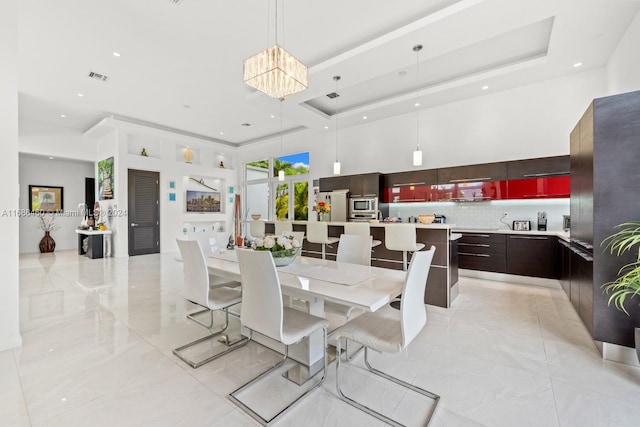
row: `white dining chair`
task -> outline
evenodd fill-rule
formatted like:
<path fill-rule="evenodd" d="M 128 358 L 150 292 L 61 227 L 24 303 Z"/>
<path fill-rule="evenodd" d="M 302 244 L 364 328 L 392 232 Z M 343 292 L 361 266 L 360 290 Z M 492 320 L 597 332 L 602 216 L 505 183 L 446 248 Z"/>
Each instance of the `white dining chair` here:
<path fill-rule="evenodd" d="M 389 250 L 402 251 L 403 255 L 403 270 L 407 272 L 408 264 L 408 252 L 415 252 L 419 251 L 425 247 L 425 244 L 416 242 L 416 228 L 415 224 L 391 224 L 389 225 L 385 225 L 385 247 Z"/>
<path fill-rule="evenodd" d="M 178 240 L 177 241 L 183 262 L 184 272 L 184 295 L 185 299 L 205 309 L 197 312 L 188 314 L 187 318 L 209 330 L 209 335 L 174 349 L 173 354 L 192 367 L 196 368 L 234 350 L 248 342 L 247 338 L 241 338 L 236 341 L 230 341 L 227 334 L 223 337 L 226 349 L 200 361 L 193 361 L 185 357 L 182 352 L 194 346 L 218 336 L 227 330 L 229 323 L 229 307 L 242 302 L 242 297 L 238 282 L 230 282 L 224 285 L 211 286 L 210 278 L 204 254 L 199 242 L 195 240 Z M 215 310 L 222 310 L 225 314 L 225 323 L 222 329 L 214 332 L 210 330 L 213 326 Z M 194 317 L 208 311 L 210 315 L 210 322 L 207 324 Z"/>
<path fill-rule="evenodd" d="M 388 380 L 428 397 L 434 400 L 434 404 L 429 412 L 426 424 L 428 424 L 439 402 L 440 396 L 380 371 L 372 367 L 368 359 L 368 348 L 383 353 L 397 353 L 403 351 L 407 347 L 423 328 L 427 319 L 424 296 L 429 270 L 436 247 L 432 246 L 429 250 L 415 253 L 406 275 L 402 295 L 400 312 L 388 305 L 378 311 L 364 314 L 348 322 L 343 326 L 334 331 L 334 335 L 337 339 L 337 355 L 341 350 L 341 338 L 357 342 L 364 346 L 364 362 L 369 371 Z M 345 395 L 341 389 L 340 376 L 341 357 L 337 357 L 336 370 L 336 388 L 340 398 L 351 405 L 389 424 L 397 426 L 401 424 L 391 418 L 364 405 Z"/>
<path fill-rule="evenodd" d="M 370 224 L 367 222 L 348 222 L 344 224 L 344 234 L 353 235 L 371 235 L 370 228 Z M 372 239 L 372 243 L 371 246 L 374 247 L 378 246 L 383 242 L 379 240 Z"/>
<path fill-rule="evenodd" d="M 265 235 L 265 222 L 260 220 L 252 220 L 249 224 L 250 230 L 249 228 L 249 233 L 254 239 L 257 238 L 263 238 Z"/>
<path fill-rule="evenodd" d="M 368 235 L 356 235 L 342 234 L 339 239 L 336 260 L 337 262 L 341 262 L 371 266 L 371 248 L 372 236 Z"/>
<path fill-rule="evenodd" d="M 285 345 L 284 358 L 272 367 L 232 392 L 229 396 L 234 403 L 263 425 L 268 425 L 281 416 L 291 407 L 322 384 L 326 376 L 327 366 L 327 356 L 323 354 L 324 366 L 321 379 L 270 419 L 266 419 L 240 400 L 238 396 L 241 392 L 259 381 L 283 365 L 288 359 L 289 346 L 299 342 L 314 332 L 321 329 L 323 334 L 323 352 L 326 350 L 327 332 L 328 323 L 325 319 L 283 306 L 281 287 L 277 271 L 270 252 L 236 249 L 240 269 L 243 292 L 243 298 L 241 310 L 241 318 L 243 326 L 249 329 L 251 339 L 254 331 Z"/>
<path fill-rule="evenodd" d="M 322 244 L 322 259 L 326 259 L 326 245 L 330 245 L 335 243 L 339 241 L 339 238 L 333 237 L 328 236 L 328 224 L 323 221 L 309 221 L 307 224 L 306 235 L 307 241 L 311 243 Z"/>

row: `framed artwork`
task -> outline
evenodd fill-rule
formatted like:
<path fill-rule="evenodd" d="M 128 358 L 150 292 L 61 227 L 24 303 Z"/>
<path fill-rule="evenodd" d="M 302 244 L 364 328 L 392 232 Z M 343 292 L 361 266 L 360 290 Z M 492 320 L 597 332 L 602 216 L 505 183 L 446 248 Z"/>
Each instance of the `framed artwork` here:
<path fill-rule="evenodd" d="M 170 194 L 169 192 L 169 201 L 175 202 L 176 200 L 176 193 L 171 192 Z"/>
<path fill-rule="evenodd" d="M 186 212 L 191 213 L 221 213 L 221 193 L 217 191 L 198 191 L 186 190 Z"/>
<path fill-rule="evenodd" d="M 176 182 L 172 180 L 173 181 L 169 181 L 169 188 L 171 189 L 175 189 L 176 187 Z"/>
<path fill-rule="evenodd" d="M 60 212 L 64 209 L 63 200 L 63 187 L 40 186 L 36 185 L 29 185 L 29 208 L 30 212 Z"/>
<path fill-rule="evenodd" d="M 98 162 L 98 200 L 109 200 L 114 198 L 114 157 L 111 157 Z"/>

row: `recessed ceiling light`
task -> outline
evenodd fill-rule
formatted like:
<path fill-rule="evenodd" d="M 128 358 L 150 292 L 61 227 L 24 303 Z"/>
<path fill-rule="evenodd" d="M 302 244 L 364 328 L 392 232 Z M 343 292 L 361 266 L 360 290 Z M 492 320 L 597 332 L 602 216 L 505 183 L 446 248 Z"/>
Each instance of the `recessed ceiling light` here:
<path fill-rule="evenodd" d="M 66 118 L 67 116 L 64 114 L 60 114 L 61 119 L 62 118 Z"/>
<path fill-rule="evenodd" d="M 482 87 L 482 90 L 488 90 L 489 88 L 490 87 L 486 85 Z"/>
<path fill-rule="evenodd" d="M 575 68 L 581 67 L 584 64 L 581 62 L 576 62 L 578 63 L 574 63 L 573 66 Z"/>
<path fill-rule="evenodd" d="M 55 158 L 50 156 L 49 159 L 50 160 L 54 160 Z"/>
<path fill-rule="evenodd" d="M 329 129 L 329 126 L 324 126 L 324 129 Z"/>
<path fill-rule="evenodd" d="M 220 135 L 224 135 L 224 132 L 220 131 L 222 132 L 219 132 Z"/>
<path fill-rule="evenodd" d="M 114 51 L 113 54 L 113 56 L 118 57 L 119 57 L 122 55 L 118 52 Z"/>
<path fill-rule="evenodd" d="M 86 96 L 82 93 L 78 93 L 77 96 L 79 97 L 83 97 Z"/>
<path fill-rule="evenodd" d="M 270 114 L 270 118 L 272 118 L 272 119 L 276 117 L 276 116 L 272 114 L 271 116 Z"/>
<path fill-rule="evenodd" d="M 420 105 L 419 101 L 418 103 L 417 101 L 414 105 L 415 107 L 419 107 Z"/>
<path fill-rule="evenodd" d="M 369 118 L 367 116 L 363 116 L 362 118 L 363 120 L 367 120 Z"/>

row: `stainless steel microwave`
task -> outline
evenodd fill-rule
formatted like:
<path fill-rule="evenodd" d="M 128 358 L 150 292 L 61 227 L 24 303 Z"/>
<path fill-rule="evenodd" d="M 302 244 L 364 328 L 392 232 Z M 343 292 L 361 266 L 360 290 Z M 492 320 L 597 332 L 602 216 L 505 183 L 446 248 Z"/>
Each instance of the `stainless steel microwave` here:
<path fill-rule="evenodd" d="M 373 197 L 369 198 L 349 198 L 349 213 L 350 217 L 354 217 L 354 214 L 363 213 L 377 213 L 378 207 L 378 197 Z"/>

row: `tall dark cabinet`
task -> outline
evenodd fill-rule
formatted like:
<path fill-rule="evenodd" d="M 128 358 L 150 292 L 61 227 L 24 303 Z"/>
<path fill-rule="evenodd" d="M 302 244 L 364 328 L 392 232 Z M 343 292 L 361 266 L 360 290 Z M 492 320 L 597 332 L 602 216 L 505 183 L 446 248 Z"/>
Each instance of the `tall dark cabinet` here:
<path fill-rule="evenodd" d="M 615 225 L 632 220 L 640 220 L 640 192 L 637 187 L 640 180 L 640 169 L 638 162 L 640 155 L 640 91 L 595 99 L 588 108 L 570 135 L 571 189 L 571 299 L 594 340 L 630 347 L 634 347 L 634 327 L 640 327 L 640 307 L 636 299 L 627 306 L 630 317 L 608 304 L 608 295 L 602 293 L 601 285 L 615 279 L 620 268 L 634 260 L 634 253 L 621 258 L 610 254 L 601 245 L 602 241 L 615 231 Z"/>

